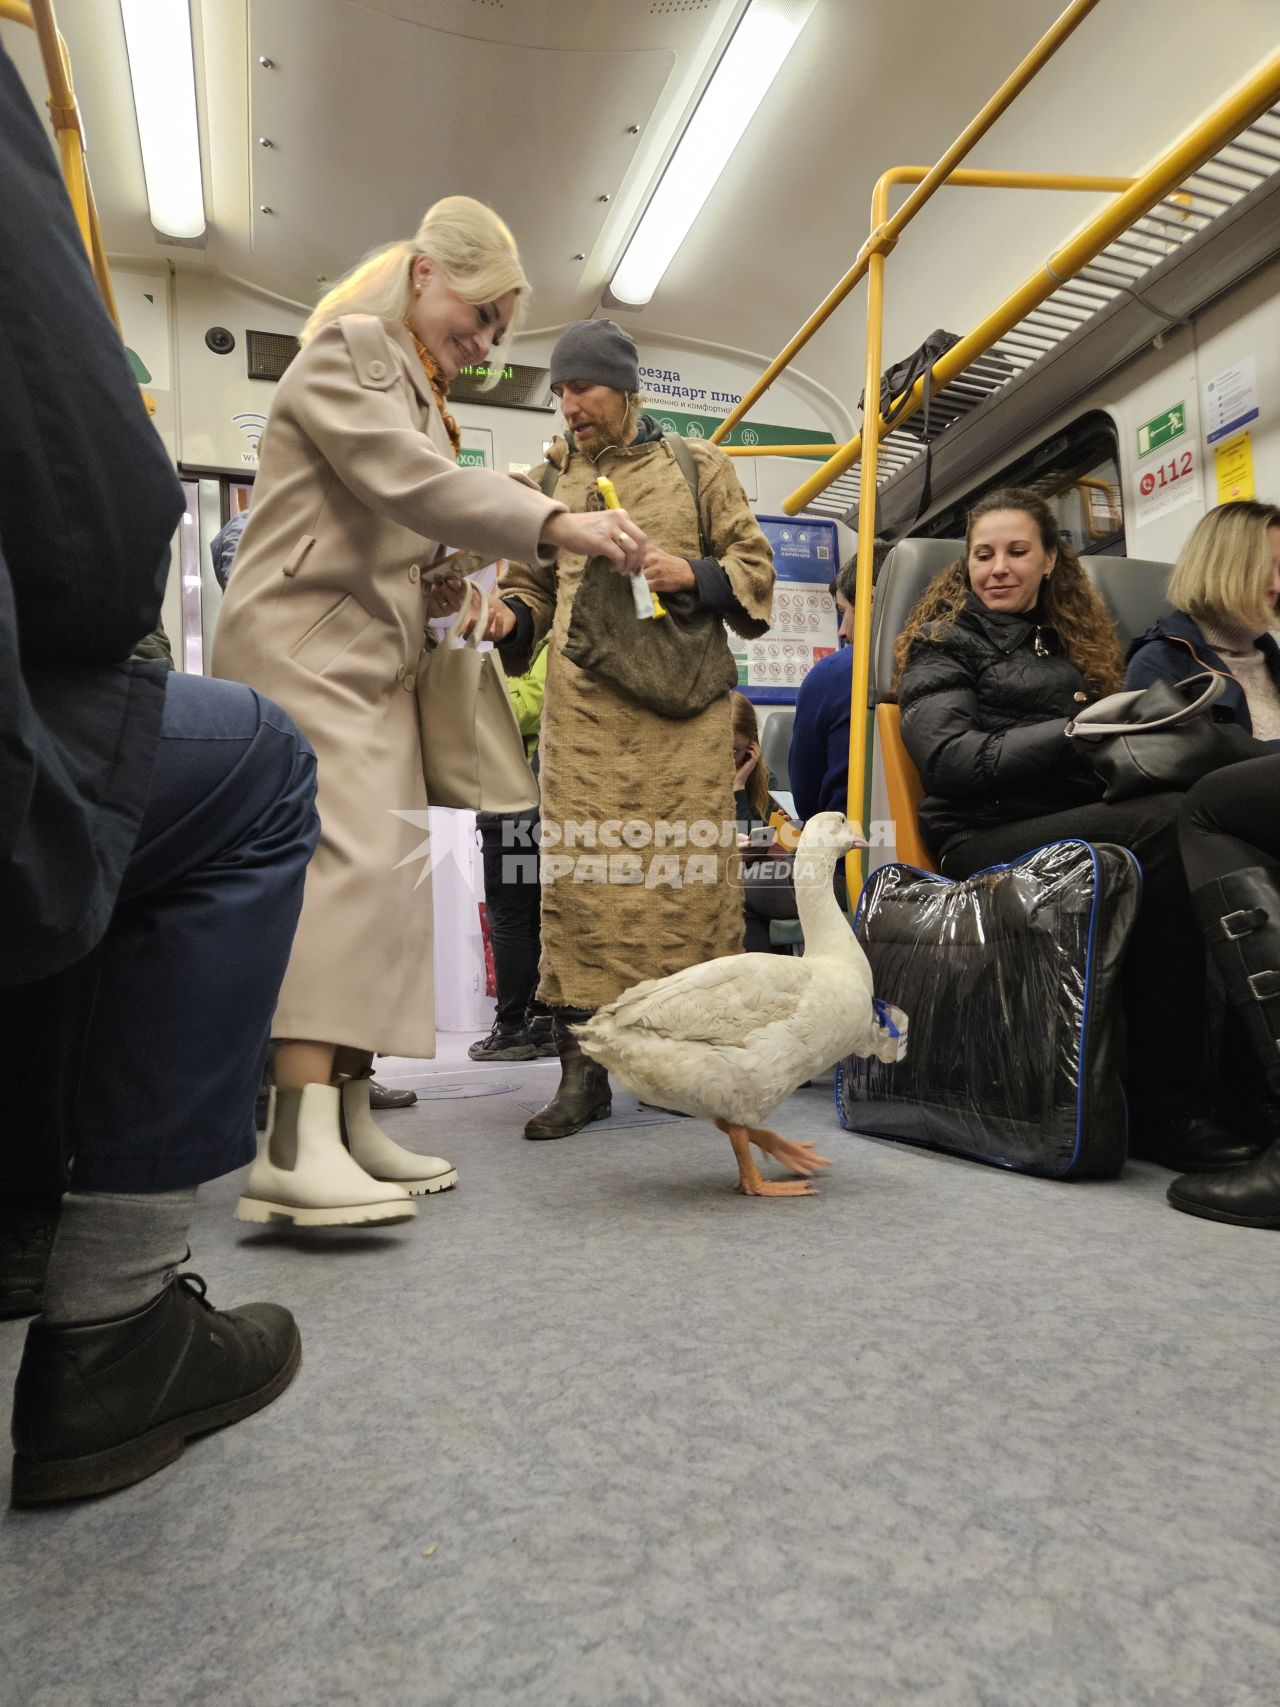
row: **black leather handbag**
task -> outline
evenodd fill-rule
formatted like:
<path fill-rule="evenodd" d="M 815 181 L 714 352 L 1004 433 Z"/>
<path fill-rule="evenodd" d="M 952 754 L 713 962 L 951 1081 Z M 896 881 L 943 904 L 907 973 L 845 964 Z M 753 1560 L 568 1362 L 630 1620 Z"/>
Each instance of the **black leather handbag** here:
<path fill-rule="evenodd" d="M 1163 791 L 1184 792 L 1209 771 L 1266 754 L 1272 749 L 1248 735 L 1238 724 L 1213 719 L 1211 709 L 1224 692 L 1225 678 L 1209 671 L 1177 683 L 1157 682 L 1148 687 L 1110 695 L 1078 714 L 1067 726 L 1065 732 L 1104 783 L 1104 801 L 1114 802 Z"/>

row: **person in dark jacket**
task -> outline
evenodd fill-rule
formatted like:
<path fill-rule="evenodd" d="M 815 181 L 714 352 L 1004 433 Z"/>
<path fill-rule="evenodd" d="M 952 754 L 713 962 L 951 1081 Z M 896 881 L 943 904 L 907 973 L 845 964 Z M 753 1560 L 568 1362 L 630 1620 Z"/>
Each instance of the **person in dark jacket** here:
<path fill-rule="evenodd" d="M 1199 521 L 1177 561 L 1167 593 L 1173 610 L 1130 646 L 1125 685 L 1137 689 L 1161 680 L 1176 683 L 1205 670 L 1226 677 L 1226 687 L 1213 715 L 1234 721 L 1260 741 L 1280 741 L 1280 647 L 1274 634 L 1280 600 L 1280 510 L 1263 502 L 1239 501 L 1217 506 Z"/>
<path fill-rule="evenodd" d="M 1184 797 L 1180 817 L 1180 843 L 1196 916 L 1227 999 L 1246 1036 L 1261 1083 L 1255 1106 L 1259 1126 L 1275 1140 L 1257 1160 L 1222 1173 L 1176 1179 L 1167 1190 L 1171 1205 L 1186 1212 L 1236 1225 L 1280 1229 L 1280 1080 L 1280 809 L 1280 754 L 1229 766 L 1204 776 Z"/>
<path fill-rule="evenodd" d="M 797 696 L 788 765 L 789 779 L 797 816 L 802 822 L 824 811 L 844 812 L 847 806 L 849 741 L 853 667 L 852 628 L 857 566 L 856 558 L 843 566 L 832 585 L 840 617 L 839 649 L 814 665 L 802 682 Z M 886 540 L 874 543 L 873 578 L 877 576 L 891 546 Z"/>
<path fill-rule="evenodd" d="M 248 509 L 231 516 L 211 542 L 210 551 L 212 567 L 220 588 L 225 591 L 240 538 L 248 521 Z"/>
<path fill-rule="evenodd" d="M 158 620 L 172 534 L 184 509 L 181 488 L 143 408 L 118 336 L 100 301 L 48 140 L 6 52 L 0 46 L 0 685 L 0 1073 L 8 1093 L 34 1040 L 17 1022 L 32 1007 L 73 1020 L 59 1037 L 69 1176 L 44 1274 L 28 1266 L 26 1306 L 44 1311 L 28 1330 L 14 1396 L 12 1502 L 21 1505 L 107 1492 L 138 1480 L 179 1455 L 188 1436 L 241 1418 L 277 1397 L 297 1369 L 300 1340 L 291 1314 L 275 1304 L 214 1312 L 197 1276 L 174 1276 L 184 1256 L 197 1185 L 252 1158 L 254 1093 L 315 834 L 313 755 L 280 710 L 247 689 L 179 674 L 129 655 Z M 53 1147 L 52 1120 L 4 1127 L 3 1215 L 31 1208 L 12 1197 L 31 1170 L 7 1165 Z"/>
<path fill-rule="evenodd" d="M 1143 899 L 1126 958 L 1125 990 L 1130 1056 L 1131 1151 L 1184 1172 L 1210 1170 L 1248 1160 L 1256 1152 L 1215 1117 L 1207 1059 L 1205 970 L 1177 841 L 1178 794 L 1157 794 L 1127 802 L 1103 803 L 1101 783 L 1068 742 L 1064 725 L 1085 704 L 1120 685 L 1121 659 L 1113 625 L 1043 500 L 1029 492 L 1010 488 L 984 497 L 970 513 L 966 556 L 936 578 L 913 611 L 897 644 L 902 737 L 925 785 L 919 825 L 946 876 L 959 879 L 1065 837 L 1124 845 L 1138 857 L 1144 874 Z"/>

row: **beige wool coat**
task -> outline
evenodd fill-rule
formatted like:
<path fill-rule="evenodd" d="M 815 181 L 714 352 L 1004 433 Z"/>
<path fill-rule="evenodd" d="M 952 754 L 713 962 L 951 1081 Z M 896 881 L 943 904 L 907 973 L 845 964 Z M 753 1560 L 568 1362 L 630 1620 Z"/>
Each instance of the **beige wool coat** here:
<path fill-rule="evenodd" d="M 409 333 L 362 314 L 329 323 L 305 345 L 280 382 L 263 441 L 254 499 L 218 619 L 212 673 L 248 684 L 286 708 L 317 750 L 320 841 L 307 873 L 303 907 L 273 1026 L 274 1036 L 419 1057 L 435 1053 L 431 894 L 425 861 L 409 857 L 428 838 L 415 681 L 424 646 L 426 585 L 421 574 L 446 544 L 497 557 L 541 558 L 539 535 L 549 516 L 565 507 L 527 484 L 487 470 L 460 469 Z"/>
<path fill-rule="evenodd" d="M 553 1005 L 593 1008 L 614 999 L 632 984 L 742 949 L 744 921 L 734 821 L 732 736 L 728 693 L 691 718 L 676 721 L 649 711 L 565 658 L 562 650 L 586 559 L 565 554 L 556 565 L 511 564 L 501 588 L 531 607 L 536 635 L 551 633 L 539 759 L 543 834 L 542 944 L 539 995 Z M 622 504 L 652 543 L 682 558 L 702 557 L 693 493 L 662 438 L 602 451 L 594 460 L 557 439 L 548 456 L 562 469 L 554 494 L 576 512 L 602 507 L 596 476 L 608 475 Z M 774 578 L 771 547 L 755 519 L 729 457 L 706 441 L 691 440 L 708 551 L 722 565 L 747 619 L 742 633 L 759 635 L 771 618 Z"/>

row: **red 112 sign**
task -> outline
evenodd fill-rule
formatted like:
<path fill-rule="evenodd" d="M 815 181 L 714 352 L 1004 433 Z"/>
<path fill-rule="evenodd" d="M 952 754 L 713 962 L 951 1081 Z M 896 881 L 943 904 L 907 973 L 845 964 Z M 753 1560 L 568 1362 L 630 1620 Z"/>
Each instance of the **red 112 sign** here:
<path fill-rule="evenodd" d="M 1194 458 L 1192 450 L 1185 450 L 1179 455 L 1173 456 L 1140 476 L 1139 490 L 1142 497 L 1150 498 L 1158 491 L 1166 489 L 1194 474 Z"/>

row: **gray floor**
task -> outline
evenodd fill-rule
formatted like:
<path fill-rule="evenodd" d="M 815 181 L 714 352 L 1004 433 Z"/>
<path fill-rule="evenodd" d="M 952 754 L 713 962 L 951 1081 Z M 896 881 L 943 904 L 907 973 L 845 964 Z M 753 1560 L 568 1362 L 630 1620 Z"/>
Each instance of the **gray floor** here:
<path fill-rule="evenodd" d="M 292 1237 L 234 1222 L 234 1179 L 205 1190 L 193 1242 L 217 1302 L 269 1297 L 294 1306 L 306 1341 L 302 1375 L 284 1399 L 245 1424 L 194 1444 L 178 1464 L 128 1493 L 74 1509 L 6 1516 L 0 1527 L 0 1700 L 24 1707 L 412 1707 L 416 1704 L 926 1704 L 930 1707 L 1249 1707 L 1280 1702 L 1280 1529 L 1277 1346 L 1280 1238 L 1201 1223 L 1167 1209 L 1161 1171 L 1135 1165 L 1115 1184 L 1059 1187 L 839 1133 L 827 1085 L 798 1093 L 776 1120 L 789 1136 L 818 1138 L 835 1162 L 816 1200 L 747 1201 L 733 1194 L 730 1145 L 707 1124 L 660 1119 L 542 1146 L 519 1140 L 522 1108 L 554 1083 L 555 1064 L 470 1069 L 389 1066 L 407 1082 L 494 1095 L 436 1097 L 387 1120 L 401 1139 L 455 1159 L 463 1184 L 399 1230 Z M 12 1378 L 24 1329 L 0 1324 L 0 1377 Z"/>

